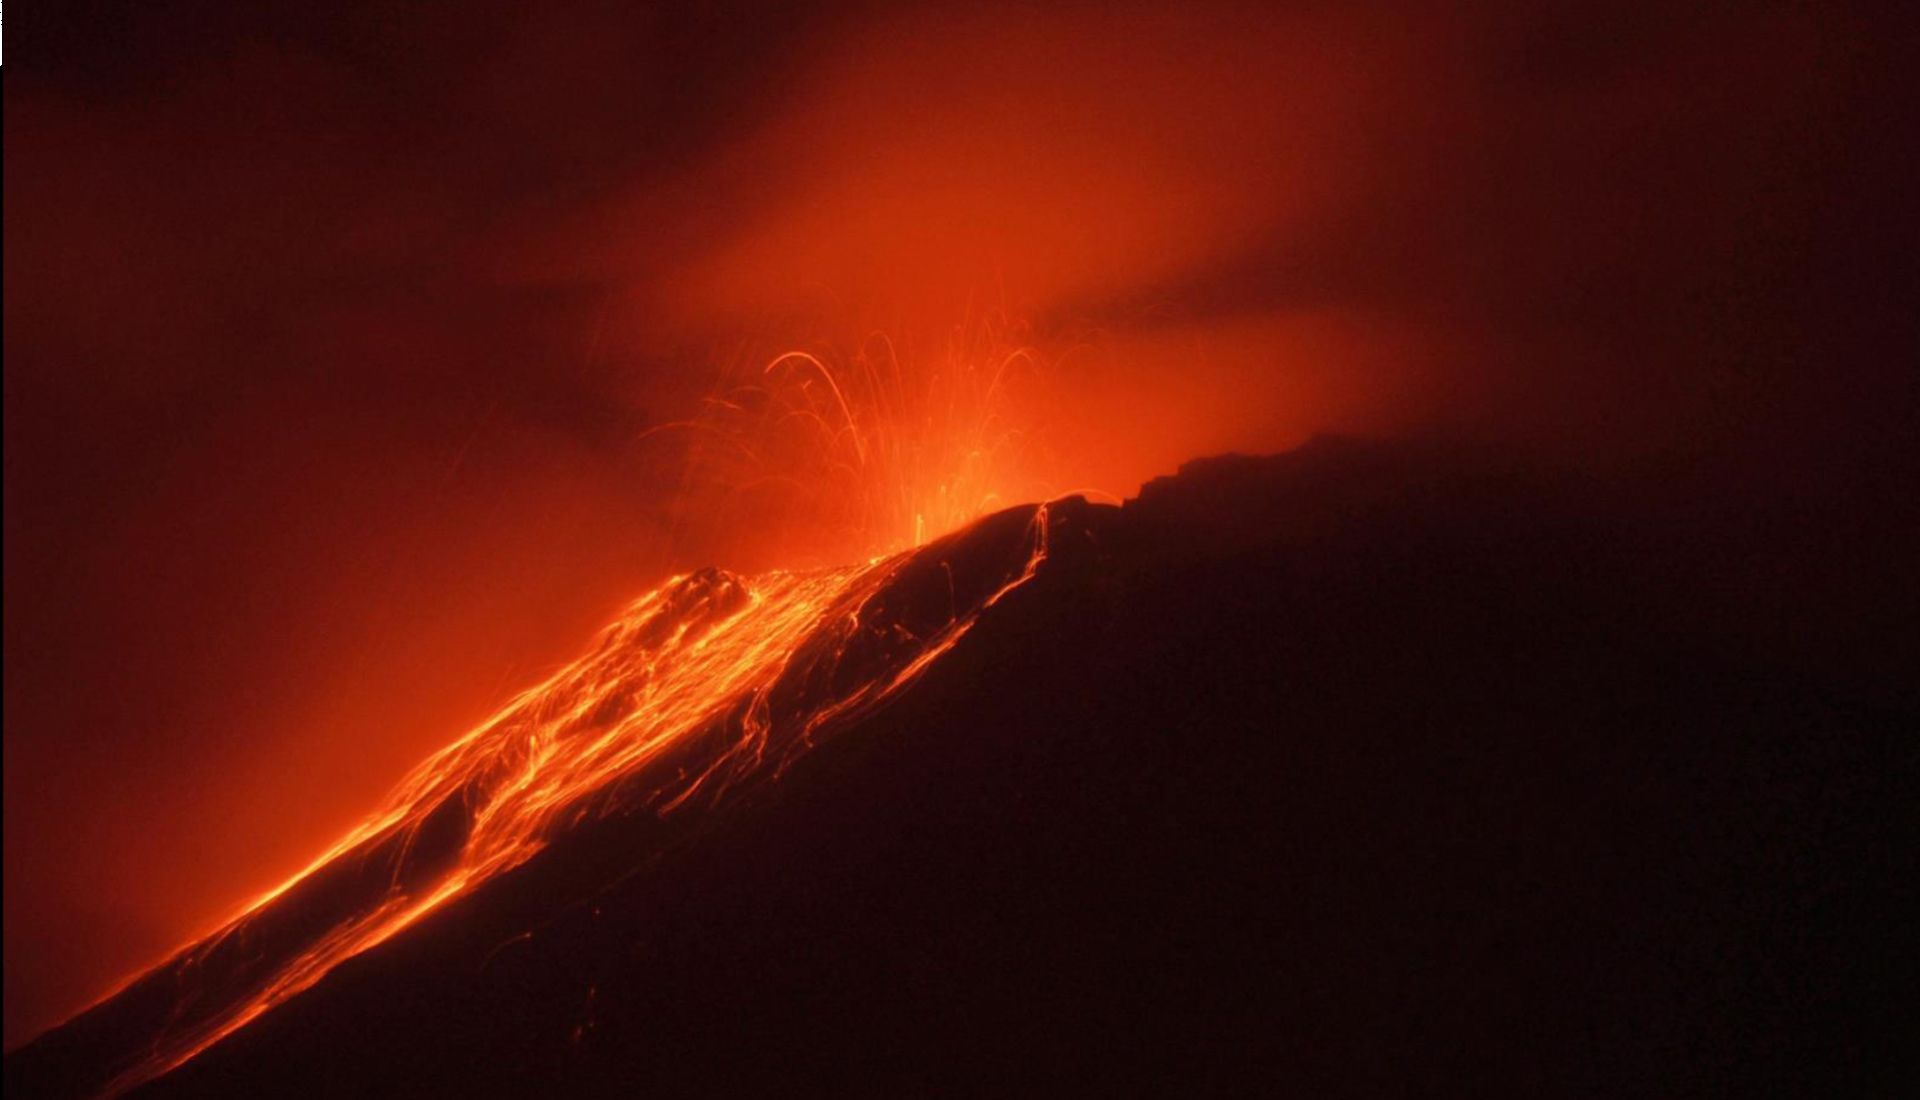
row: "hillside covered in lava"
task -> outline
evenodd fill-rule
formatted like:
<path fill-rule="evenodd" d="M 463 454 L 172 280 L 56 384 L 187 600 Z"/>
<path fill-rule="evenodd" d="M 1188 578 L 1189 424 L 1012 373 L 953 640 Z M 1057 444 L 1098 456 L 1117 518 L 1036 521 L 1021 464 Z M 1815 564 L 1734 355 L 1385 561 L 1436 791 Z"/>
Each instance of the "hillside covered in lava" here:
<path fill-rule="evenodd" d="M 1075 498 L 1005 511 L 898 557 L 810 576 L 691 573 L 642 600 L 584 659 L 418 770 L 368 826 L 232 924 L 6 1059 L 8 1096 L 541 1095 L 1294 1091 L 1609 1094 L 1871 1090 L 1889 1084 L 1900 1036 L 1887 1006 L 1897 728 L 1913 703 L 1870 615 L 1809 605 L 1878 595 L 1858 578 L 1888 563 L 1861 559 L 1844 594 L 1803 565 L 1840 560 L 1786 515 L 1728 500 L 1703 539 L 1702 485 L 1660 491 L 1623 472 L 1596 478 L 1454 447 L 1322 439 L 1286 456 L 1195 461 L 1116 508 Z"/>

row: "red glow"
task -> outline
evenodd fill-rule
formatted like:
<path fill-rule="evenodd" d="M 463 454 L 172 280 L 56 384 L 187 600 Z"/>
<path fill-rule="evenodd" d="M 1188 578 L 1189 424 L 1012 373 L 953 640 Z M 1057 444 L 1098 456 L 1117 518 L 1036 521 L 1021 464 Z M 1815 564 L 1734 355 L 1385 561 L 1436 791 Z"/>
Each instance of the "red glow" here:
<path fill-rule="evenodd" d="M 1851 400 L 1826 381 L 1853 327 L 1824 324 L 1823 302 L 1891 302 L 1874 267 L 1846 251 L 1890 240 L 1876 218 L 1909 190 L 1850 175 L 1832 151 L 1886 127 L 1849 19 L 1787 7 L 1696 14 L 1547 7 L 1480 12 L 1402 5 L 778 6 L 778 12 L 592 3 L 553 20 L 500 12 L 215 2 L 204 25 L 132 5 L 109 35 L 86 4 L 57 15 L 6 97 L 7 1030 L 10 1044 L 57 1020 L 121 973 L 163 954 L 345 832 L 404 770 L 575 655 L 579 639 L 658 578 L 715 563 L 746 573 L 837 565 L 908 546 L 996 506 L 1093 488 L 1119 495 L 1199 454 L 1284 449 L 1314 432 L 1487 421 L 1587 441 L 1607 455 L 1749 423 L 1763 390 L 1783 438 Z M 1816 349 L 1805 389 L 1769 386 L 1802 336 Z"/>

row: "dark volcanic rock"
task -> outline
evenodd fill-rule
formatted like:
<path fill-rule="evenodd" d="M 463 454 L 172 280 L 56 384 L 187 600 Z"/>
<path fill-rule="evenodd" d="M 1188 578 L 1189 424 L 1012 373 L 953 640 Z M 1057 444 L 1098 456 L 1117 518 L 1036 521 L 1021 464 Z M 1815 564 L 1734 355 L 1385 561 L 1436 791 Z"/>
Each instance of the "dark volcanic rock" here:
<path fill-rule="evenodd" d="M 1769 589 L 1705 584 L 1715 558 L 1625 503 L 1633 492 L 1436 448 L 1320 441 L 1290 455 L 1195 462 L 1117 510 L 1070 502 L 1072 537 L 896 703 L 797 761 L 784 777 L 663 842 L 651 818 L 603 822 L 359 959 L 140 1094 L 190 1096 L 1088 1093 L 1856 1094 L 1890 1089 L 1905 1040 L 1893 1008 L 1892 874 L 1911 715 L 1902 696 L 1835 681 L 1745 626 L 1776 615 Z M 59 1031 L 7 1059 L 8 1095 L 65 1095 L 69 1083 L 48 1069 Z M 906 575 L 895 614 L 910 623 L 945 577 Z M 1003 517 L 958 540 L 1008 538 Z"/>

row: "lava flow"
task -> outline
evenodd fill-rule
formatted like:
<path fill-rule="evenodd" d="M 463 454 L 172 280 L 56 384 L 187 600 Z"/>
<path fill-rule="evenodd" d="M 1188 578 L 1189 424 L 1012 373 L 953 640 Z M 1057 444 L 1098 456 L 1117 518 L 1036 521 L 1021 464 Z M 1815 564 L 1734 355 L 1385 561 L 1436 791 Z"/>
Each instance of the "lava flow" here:
<path fill-rule="evenodd" d="M 961 639 L 983 611 L 1032 578 L 1045 559 L 1059 506 L 1040 505 L 1003 511 L 947 538 L 860 565 L 810 572 L 772 572 L 746 579 L 714 568 L 672 578 L 633 603 L 588 655 L 517 697 L 465 736 L 417 766 L 380 809 L 312 863 L 211 934 L 113 994 L 89 1013 L 137 1012 L 162 1021 L 152 1042 L 114 1072 L 104 1091 L 120 1093 L 165 1073 L 319 981 L 339 963 L 379 945 L 456 899 L 525 863 L 569 829 L 595 819 L 640 812 L 669 816 L 714 803 L 752 781 L 774 778 L 797 755 L 900 691 Z"/>

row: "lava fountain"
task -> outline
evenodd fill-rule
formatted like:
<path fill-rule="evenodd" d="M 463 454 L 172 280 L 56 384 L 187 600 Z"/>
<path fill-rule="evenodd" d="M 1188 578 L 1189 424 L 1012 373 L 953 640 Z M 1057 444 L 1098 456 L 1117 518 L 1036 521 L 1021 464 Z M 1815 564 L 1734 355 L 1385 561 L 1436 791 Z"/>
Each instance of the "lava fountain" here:
<path fill-rule="evenodd" d="M 1048 448 L 1051 380 L 1042 354 L 1017 339 L 1017 327 L 997 315 L 954 326 L 925 354 L 879 330 L 849 347 L 820 346 L 792 349 L 764 360 L 748 358 L 727 369 L 696 415 L 651 430 L 681 465 L 673 523 L 698 544 L 725 544 L 743 530 L 784 553 L 830 561 L 854 559 L 920 545 L 998 507 L 1057 495 L 1059 484 L 1049 476 L 1060 463 Z"/>

